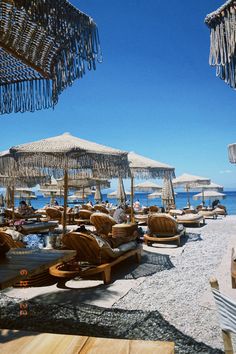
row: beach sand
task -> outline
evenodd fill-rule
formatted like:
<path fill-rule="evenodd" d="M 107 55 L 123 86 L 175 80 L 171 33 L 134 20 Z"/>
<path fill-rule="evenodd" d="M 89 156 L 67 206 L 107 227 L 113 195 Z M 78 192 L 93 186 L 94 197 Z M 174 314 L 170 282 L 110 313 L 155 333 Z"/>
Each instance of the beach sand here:
<path fill-rule="evenodd" d="M 163 334 L 158 331 L 157 339 L 167 340 L 171 337 L 164 334 L 169 330 L 168 326 L 174 326 L 181 334 L 172 339 L 178 343 L 176 353 L 219 353 L 216 349 L 194 349 L 187 348 L 187 342 L 182 342 L 181 336 L 191 337 L 198 342 L 202 342 L 213 348 L 223 348 L 218 318 L 208 279 L 214 275 L 219 279 L 221 291 L 236 299 L 236 290 L 231 290 L 230 266 L 231 248 L 235 245 L 236 223 L 236 216 L 229 216 L 215 220 L 206 220 L 206 225 L 199 228 L 187 228 L 187 232 L 192 237 L 180 248 L 159 248 L 143 246 L 147 251 L 168 254 L 174 267 L 170 269 L 161 271 L 148 276 L 135 279 L 119 279 L 113 278 L 113 283 L 105 287 L 100 280 L 89 281 L 73 280 L 67 282 L 68 289 L 58 289 L 55 285 L 41 288 L 19 289 L 10 288 L 2 291 L 0 300 L 1 310 L 0 325 L 3 329 L 3 319 L 7 325 L 12 327 L 16 323 L 16 328 L 41 329 L 40 324 L 33 324 L 28 318 L 29 326 L 27 326 L 27 318 L 22 321 L 13 316 L 9 319 L 9 312 L 3 311 L 4 305 L 8 304 L 9 308 L 23 300 L 29 302 L 32 308 L 41 305 L 41 311 L 48 309 L 43 329 L 57 332 L 85 334 L 86 330 L 91 335 L 91 327 L 97 321 L 97 326 L 94 335 L 119 336 L 149 339 L 149 334 L 143 330 L 143 334 L 137 333 L 136 328 L 130 329 L 128 335 L 109 321 L 114 314 L 114 323 L 118 322 L 118 314 L 129 314 L 131 322 L 126 325 L 133 327 L 131 316 L 133 310 L 138 310 L 137 315 L 141 324 L 142 317 L 148 314 L 148 318 L 161 314 L 164 320 L 163 325 Z M 102 325 L 102 332 L 97 319 L 87 316 L 86 323 L 76 329 L 66 328 L 75 313 L 75 309 L 80 310 L 80 314 L 75 315 L 77 326 L 82 312 L 87 310 L 91 313 L 101 313 L 106 314 L 107 328 L 105 321 Z M 51 326 L 52 321 L 58 325 Z M 111 332 L 109 327 L 114 325 Z M 155 323 L 154 318 L 151 323 Z"/>

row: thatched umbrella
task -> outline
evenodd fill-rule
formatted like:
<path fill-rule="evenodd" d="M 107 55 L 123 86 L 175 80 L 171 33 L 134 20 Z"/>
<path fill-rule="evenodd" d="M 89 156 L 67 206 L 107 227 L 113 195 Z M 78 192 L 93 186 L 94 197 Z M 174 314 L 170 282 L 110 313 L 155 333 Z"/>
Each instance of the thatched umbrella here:
<path fill-rule="evenodd" d="M 101 61 L 101 53 L 97 28 L 92 18 L 81 12 L 70 4 L 68 0 L 1 0 L 0 5 L 1 20 L 0 43 L 0 113 L 33 111 L 54 106 L 58 101 L 58 97 L 61 92 L 73 83 L 75 79 L 80 78 L 84 75 L 86 66 L 89 70 L 96 68 L 96 61 Z"/>
<path fill-rule="evenodd" d="M 116 197 L 119 202 L 122 203 L 126 201 L 126 195 L 124 187 L 124 185 L 123 181 L 121 177 L 119 177 L 118 180 L 117 190 L 117 194 Z"/>
<path fill-rule="evenodd" d="M 148 194 L 148 199 L 152 199 L 161 198 L 162 197 L 162 193 L 160 192 L 154 192 L 150 194 Z"/>
<path fill-rule="evenodd" d="M 162 200 L 164 207 L 168 207 L 171 205 L 175 205 L 175 196 L 173 186 L 171 179 L 172 178 L 164 178 L 164 181 L 162 191 Z"/>
<path fill-rule="evenodd" d="M 13 166 L 15 167 L 15 163 L 22 168 L 37 168 L 45 173 L 52 174 L 59 177 L 64 174 L 64 204 L 63 227 L 63 233 L 65 232 L 66 224 L 66 213 L 68 186 L 68 172 L 76 174 L 77 170 L 86 171 L 90 176 L 93 172 L 95 177 L 109 177 L 107 178 L 117 177 L 122 173 L 125 178 L 129 175 L 129 170 L 127 156 L 126 152 L 84 140 L 73 136 L 67 133 L 58 136 L 30 143 L 16 146 L 9 149 L 11 156 L 6 156 L 0 157 L 0 170 L 12 170 L 12 156 L 14 160 Z"/>
<path fill-rule="evenodd" d="M 210 29 L 210 54 L 209 61 L 210 65 L 216 67 L 216 72 L 217 76 L 224 80 L 230 86 L 235 89 L 236 87 L 236 77 L 235 73 L 236 67 L 236 26 L 235 7 L 236 3 L 235 0 L 228 0 L 225 4 L 215 11 L 206 16 L 205 22 Z"/>
<path fill-rule="evenodd" d="M 202 202 L 204 206 L 205 200 L 204 200 L 205 198 L 205 191 L 209 191 L 207 190 L 218 192 L 223 192 L 224 187 L 221 185 L 217 185 L 219 184 L 213 183 L 212 182 L 208 185 L 197 185 L 192 187 L 193 190 L 200 190 L 202 194 Z"/>
<path fill-rule="evenodd" d="M 108 198 L 113 199 L 118 199 L 118 195 L 117 191 L 114 191 L 107 194 L 107 196 Z M 126 190 L 125 191 L 125 195 L 127 196 L 131 196 L 131 192 Z"/>
<path fill-rule="evenodd" d="M 204 185 L 210 184 L 210 179 L 208 178 L 192 175 L 184 173 L 184 174 L 178 177 L 172 181 L 174 187 L 184 187 L 187 193 L 187 204 L 189 208 L 190 206 L 190 201 L 189 190 L 195 186 Z"/>
<path fill-rule="evenodd" d="M 157 184 L 153 182 L 147 181 L 140 183 L 134 186 L 134 189 L 142 192 L 146 192 L 155 191 L 157 192 L 162 190 L 162 187 Z"/>
<path fill-rule="evenodd" d="M 208 190 L 204 192 L 204 198 L 210 201 L 216 199 L 224 199 L 226 196 L 226 194 L 222 193 L 212 190 Z M 193 196 L 194 201 L 195 200 L 203 199 L 202 198 L 202 193 L 199 193 Z M 202 200 L 203 202 L 205 201 L 203 200 Z"/>
<path fill-rule="evenodd" d="M 165 178 L 163 177 L 170 178 L 175 177 L 174 171 L 174 167 L 145 157 L 141 155 L 139 155 L 131 151 L 128 155 L 128 159 L 130 164 L 131 178 L 131 219 L 133 222 L 134 218 L 133 202 L 134 190 L 134 179 L 135 177 L 140 178 Z"/>

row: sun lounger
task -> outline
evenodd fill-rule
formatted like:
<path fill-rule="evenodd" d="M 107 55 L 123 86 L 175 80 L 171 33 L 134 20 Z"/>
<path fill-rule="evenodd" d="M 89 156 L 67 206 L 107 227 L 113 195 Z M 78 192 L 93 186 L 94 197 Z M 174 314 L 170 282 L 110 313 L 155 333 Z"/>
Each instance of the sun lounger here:
<path fill-rule="evenodd" d="M 191 224 L 189 225 L 195 224 L 199 227 L 202 221 L 202 224 L 205 224 L 205 220 L 203 216 L 198 213 L 196 214 L 188 213 L 183 215 L 178 215 L 176 219 L 179 224 L 187 225 L 185 224 Z"/>
<path fill-rule="evenodd" d="M 107 284 L 111 282 L 111 268 L 125 259 L 135 255 L 137 261 L 139 262 L 141 257 L 141 249 L 135 240 L 122 244 L 114 249 L 112 249 L 108 242 L 96 235 L 73 232 L 63 236 L 63 242 L 66 247 L 77 251 L 77 255 L 76 258 L 72 264 L 65 265 L 60 263 L 50 268 L 49 272 L 52 275 L 63 278 L 72 278 L 78 275 L 82 277 L 88 277 L 92 275 L 101 273 L 104 283 Z M 86 262 L 86 269 L 84 269 L 80 266 L 81 262 Z"/>
<path fill-rule="evenodd" d="M 96 230 L 96 231 L 100 236 L 100 234 L 107 235 L 112 232 L 112 226 L 118 223 L 111 217 L 111 216 L 104 213 L 97 212 L 92 215 L 91 215 L 90 219 L 91 223 L 95 226 Z"/>
<path fill-rule="evenodd" d="M 200 210 L 199 213 L 201 215 L 206 219 L 207 218 L 211 218 L 216 219 L 217 217 L 217 212 L 216 214 L 215 210 Z"/>
<path fill-rule="evenodd" d="M 97 211 L 107 214 L 109 214 L 109 212 L 107 208 L 103 205 L 96 205 L 98 204 L 94 205 L 94 209 Z"/>
<path fill-rule="evenodd" d="M 147 245 L 150 244 L 158 242 L 162 243 L 165 242 L 177 241 L 177 245 L 180 246 L 180 238 L 185 232 L 185 230 L 183 226 L 178 224 L 175 219 L 171 216 L 167 214 L 160 214 L 156 213 L 158 214 L 153 214 L 149 215 L 148 220 L 148 227 L 150 231 L 150 233 L 144 235 L 144 241 Z"/>

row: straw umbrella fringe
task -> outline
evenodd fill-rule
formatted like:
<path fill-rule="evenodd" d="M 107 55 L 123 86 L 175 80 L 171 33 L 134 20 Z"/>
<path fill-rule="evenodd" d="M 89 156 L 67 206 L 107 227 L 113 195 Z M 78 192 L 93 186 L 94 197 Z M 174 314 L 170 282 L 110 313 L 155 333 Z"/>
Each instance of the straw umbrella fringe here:
<path fill-rule="evenodd" d="M 0 71 L 0 113 L 34 111 L 39 109 L 52 107 L 57 103 L 59 94 L 67 87 L 71 85 L 75 79 L 80 78 L 84 75 L 86 64 L 89 70 L 96 68 L 96 61 L 102 62 L 102 58 L 97 27 L 91 18 L 74 7 L 66 0 L 16 0 L 2 0 L 0 4 L 1 17 L 0 44 L 0 56 L 1 68 L 7 68 Z"/>
<path fill-rule="evenodd" d="M 235 54 L 236 42 L 236 12 L 235 8 L 236 2 L 235 0 L 228 1 L 222 6 L 217 10 L 206 16 L 205 22 L 210 29 L 210 49 L 209 64 L 212 66 L 216 66 L 216 74 L 222 79 L 229 85 L 233 88 L 236 88 L 236 58 Z"/>

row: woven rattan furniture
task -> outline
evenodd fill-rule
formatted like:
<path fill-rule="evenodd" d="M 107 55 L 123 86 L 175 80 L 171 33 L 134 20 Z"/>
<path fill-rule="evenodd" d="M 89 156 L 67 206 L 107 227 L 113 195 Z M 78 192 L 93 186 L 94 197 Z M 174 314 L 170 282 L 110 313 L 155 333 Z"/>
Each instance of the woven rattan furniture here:
<path fill-rule="evenodd" d="M 109 212 L 105 206 L 101 205 L 94 205 L 94 209 L 97 211 L 107 214 L 109 214 Z"/>
<path fill-rule="evenodd" d="M 159 212 L 159 207 L 152 205 L 154 206 L 150 206 L 149 208 L 149 212 L 151 213 L 155 213 Z"/>
<path fill-rule="evenodd" d="M 122 237 L 131 236 L 134 232 L 135 230 L 136 232 L 138 227 L 136 223 L 132 223 L 126 224 L 122 223 L 124 224 L 117 224 L 112 226 L 112 237 L 116 238 L 117 237 Z"/>
<path fill-rule="evenodd" d="M 76 260 L 79 262 L 86 262 L 86 268 L 75 270 L 76 265 L 74 261 L 72 266 L 59 263 L 49 269 L 50 274 L 62 278 L 72 278 L 78 275 L 82 277 L 87 277 L 101 273 L 104 283 L 107 284 L 111 282 L 111 267 L 132 256 L 136 257 L 137 262 L 140 262 L 141 256 L 141 249 L 136 242 L 132 241 L 120 246 L 113 250 L 108 243 L 95 235 L 83 233 L 72 232 L 63 236 L 63 243 L 67 248 L 76 250 L 77 252 Z"/>
<path fill-rule="evenodd" d="M 97 232 L 100 236 L 100 234 L 107 235 L 112 232 L 112 226 L 118 223 L 110 216 L 106 214 L 97 212 L 92 215 L 91 215 L 90 219 L 91 223 L 95 226 Z"/>
<path fill-rule="evenodd" d="M 155 213 L 157 214 L 153 214 L 149 215 L 148 220 L 148 226 L 150 233 L 144 235 L 144 240 L 145 244 L 150 245 L 155 242 L 156 243 L 160 242 L 161 243 L 166 242 L 177 241 L 177 245 L 180 246 L 180 237 L 185 233 L 185 229 L 179 225 L 178 224 L 174 218 L 167 214 L 163 214 Z"/>
<path fill-rule="evenodd" d="M 179 224 L 187 225 L 185 224 L 187 224 L 200 226 L 201 222 L 204 226 L 205 222 L 205 220 L 203 216 L 198 213 L 196 214 L 192 213 L 188 213 L 183 215 L 178 215 L 176 219 Z"/>
<path fill-rule="evenodd" d="M 207 218 L 211 218 L 216 219 L 217 217 L 217 213 L 213 210 L 200 210 L 199 213 L 201 215 L 206 219 Z"/>
<path fill-rule="evenodd" d="M 62 211 L 59 210 L 55 208 L 48 207 L 46 210 L 46 214 L 49 220 L 59 221 L 57 222 L 61 223 L 62 221 L 63 214 Z"/>
<path fill-rule="evenodd" d="M 92 211 L 84 209 L 81 209 L 77 214 L 75 218 L 75 221 L 78 225 L 83 224 L 89 225 L 91 224 L 90 222 L 90 218 L 93 213 Z"/>

